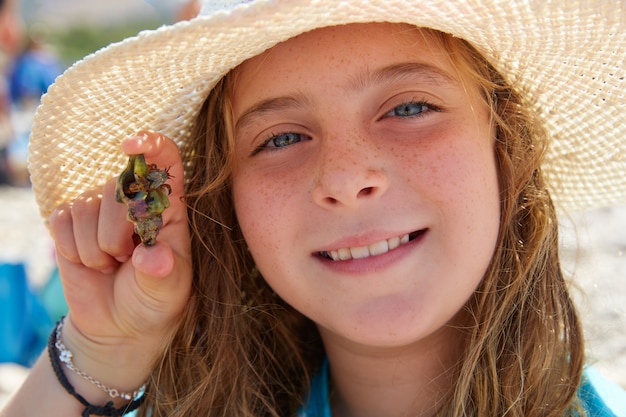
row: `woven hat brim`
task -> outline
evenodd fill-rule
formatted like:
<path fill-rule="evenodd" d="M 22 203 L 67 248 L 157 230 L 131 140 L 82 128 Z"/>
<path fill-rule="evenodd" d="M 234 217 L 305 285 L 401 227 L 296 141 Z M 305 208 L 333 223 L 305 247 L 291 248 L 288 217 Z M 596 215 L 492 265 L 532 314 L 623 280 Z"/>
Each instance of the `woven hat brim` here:
<path fill-rule="evenodd" d="M 400 22 L 436 29 L 466 39 L 485 55 L 507 80 L 524 93 L 548 128 L 552 138 L 544 168 L 558 206 L 570 210 L 626 202 L 626 124 L 625 75 L 626 37 L 625 26 L 626 6 L 620 1 L 570 1 L 550 2 L 509 0 L 474 2 L 445 0 L 424 2 L 412 6 L 406 1 L 386 0 L 378 2 L 349 1 L 333 2 L 285 0 L 272 1 L 258 0 L 231 10 L 141 33 L 136 37 L 112 45 L 76 63 L 51 86 L 36 114 L 31 136 L 29 163 L 33 188 L 43 217 L 47 218 L 57 206 L 119 174 L 127 161 L 119 146 L 123 139 L 140 130 L 156 130 L 182 143 L 188 138 L 201 105 L 218 80 L 234 67 L 280 42 L 307 31 L 326 26 L 373 21 Z"/>

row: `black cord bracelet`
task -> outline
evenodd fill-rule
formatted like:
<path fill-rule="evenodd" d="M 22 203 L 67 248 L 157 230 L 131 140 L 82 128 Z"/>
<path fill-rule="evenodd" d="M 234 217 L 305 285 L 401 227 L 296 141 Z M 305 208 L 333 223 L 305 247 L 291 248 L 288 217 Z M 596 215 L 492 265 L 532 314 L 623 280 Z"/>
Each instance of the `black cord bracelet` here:
<path fill-rule="evenodd" d="M 52 367 L 58 380 L 65 390 L 86 407 L 80 416 L 87 417 L 94 415 L 100 416 L 120 417 L 137 409 L 143 402 L 145 398 L 144 394 L 119 408 L 115 407 L 113 401 L 108 402 L 102 406 L 91 405 L 84 397 L 77 393 L 63 372 L 59 349 L 56 347 L 57 333 L 57 329 L 62 325 L 63 317 L 57 323 L 50 336 L 48 342 L 49 355 Z"/>

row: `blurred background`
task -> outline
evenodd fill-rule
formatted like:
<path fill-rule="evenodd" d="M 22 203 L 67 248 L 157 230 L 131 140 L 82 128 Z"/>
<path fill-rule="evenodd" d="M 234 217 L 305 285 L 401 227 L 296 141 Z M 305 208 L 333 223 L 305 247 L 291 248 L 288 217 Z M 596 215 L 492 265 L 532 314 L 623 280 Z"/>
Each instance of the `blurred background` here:
<path fill-rule="evenodd" d="M 44 347 L 54 322 L 67 311 L 55 265 L 53 245 L 37 209 L 26 169 L 30 125 L 41 96 L 55 77 L 77 60 L 109 44 L 147 29 L 154 29 L 163 24 L 191 17 L 198 9 L 194 0 L 116 0 L 96 1 L 74 0 L 0 0 L 0 135 L 0 406 L 28 373 L 29 367 Z M 626 388 L 626 205 L 571 214 L 561 219 L 562 252 L 565 270 L 572 279 L 572 290 L 584 322 L 590 362 L 598 372 Z"/>

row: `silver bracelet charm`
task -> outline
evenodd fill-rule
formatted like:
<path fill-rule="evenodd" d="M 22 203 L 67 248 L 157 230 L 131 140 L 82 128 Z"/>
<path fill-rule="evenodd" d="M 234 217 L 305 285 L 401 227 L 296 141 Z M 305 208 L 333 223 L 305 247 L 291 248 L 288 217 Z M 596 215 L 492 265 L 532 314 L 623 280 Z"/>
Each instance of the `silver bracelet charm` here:
<path fill-rule="evenodd" d="M 62 329 L 65 320 L 60 320 L 55 331 L 56 337 L 55 346 L 59 352 L 59 360 L 64 363 L 67 368 L 107 393 L 112 398 L 121 398 L 125 400 L 133 400 L 141 396 L 145 390 L 145 384 L 131 393 L 121 392 L 114 388 L 110 388 L 75 366 L 72 360 L 73 355 L 61 341 Z"/>

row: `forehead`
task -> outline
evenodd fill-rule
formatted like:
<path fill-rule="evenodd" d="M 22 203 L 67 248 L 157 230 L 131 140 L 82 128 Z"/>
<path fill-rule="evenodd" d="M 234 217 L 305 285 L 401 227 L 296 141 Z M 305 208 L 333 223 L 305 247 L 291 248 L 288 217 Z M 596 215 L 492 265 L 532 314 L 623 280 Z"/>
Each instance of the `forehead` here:
<path fill-rule="evenodd" d="M 359 52 L 365 55 L 373 50 L 379 53 L 383 50 L 390 52 L 403 49 L 412 50 L 421 46 L 434 53 L 439 47 L 432 34 L 432 30 L 421 28 L 406 24 L 388 23 L 359 23 L 319 28 L 299 35 L 276 45 L 272 48 L 259 56 L 250 60 L 266 59 L 268 55 L 274 55 L 291 51 L 296 51 L 304 46 L 315 50 L 319 48 L 321 52 L 325 52 L 328 56 L 333 57 L 335 53 L 340 51 Z"/>
<path fill-rule="evenodd" d="M 424 71 L 425 78 L 432 82 L 454 82 L 459 79 L 458 72 L 453 66 L 447 50 L 443 46 L 441 40 L 430 31 L 403 24 L 379 23 L 367 23 L 321 28 L 300 35 L 277 45 L 260 55 L 246 61 L 233 72 L 234 77 L 233 90 L 234 96 L 245 96 L 249 99 L 253 91 L 265 95 L 277 94 L 282 87 L 287 88 L 286 80 L 299 82 L 302 86 L 315 84 L 332 78 L 344 86 L 361 87 L 381 69 L 388 66 L 412 63 L 417 63 L 434 71 Z"/>
<path fill-rule="evenodd" d="M 258 68 L 260 64 L 291 57 L 301 53 L 303 60 L 308 56 L 324 57 L 327 64 L 343 65 L 350 63 L 345 58 L 347 53 L 353 58 L 357 56 L 374 62 L 378 60 L 402 54 L 411 54 L 415 55 L 424 54 L 434 56 L 440 54 L 439 59 L 443 58 L 442 53 L 444 52 L 429 30 L 419 28 L 405 24 L 379 23 L 366 23 L 364 24 L 353 24 L 320 28 L 300 35 L 278 44 L 260 55 L 252 58 L 240 65 L 240 71 L 245 71 L 251 68 Z"/>

